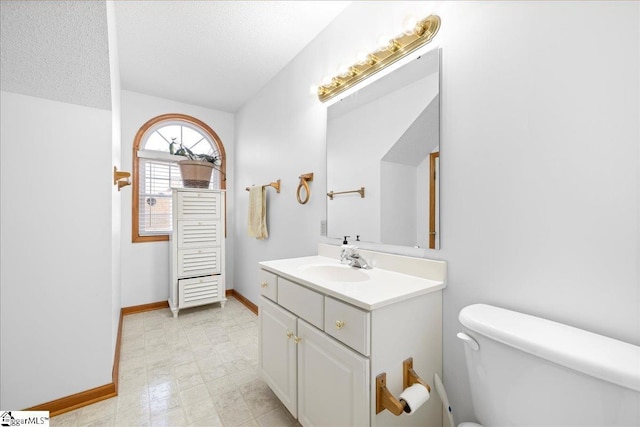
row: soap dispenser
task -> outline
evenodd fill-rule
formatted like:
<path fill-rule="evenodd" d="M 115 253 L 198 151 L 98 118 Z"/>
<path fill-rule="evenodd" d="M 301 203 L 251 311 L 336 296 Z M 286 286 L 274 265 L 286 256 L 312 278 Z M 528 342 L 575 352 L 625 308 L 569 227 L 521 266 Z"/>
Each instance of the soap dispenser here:
<path fill-rule="evenodd" d="M 347 239 L 352 236 L 344 236 L 344 239 L 341 247 L 340 260 L 341 264 L 349 261 L 349 256 L 351 251 L 351 247 Z"/>

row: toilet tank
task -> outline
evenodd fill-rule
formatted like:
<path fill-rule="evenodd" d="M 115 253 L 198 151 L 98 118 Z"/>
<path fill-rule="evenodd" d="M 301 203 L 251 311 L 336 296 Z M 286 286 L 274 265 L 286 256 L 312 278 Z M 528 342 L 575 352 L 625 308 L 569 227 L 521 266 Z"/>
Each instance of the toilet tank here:
<path fill-rule="evenodd" d="M 528 426 L 581 426 L 640 426 L 640 347 L 552 321 L 484 304 L 476 304 L 464 308 L 459 315 L 465 333 L 478 342 L 478 347 L 470 340 L 464 347 L 475 415 L 485 427 Z"/>

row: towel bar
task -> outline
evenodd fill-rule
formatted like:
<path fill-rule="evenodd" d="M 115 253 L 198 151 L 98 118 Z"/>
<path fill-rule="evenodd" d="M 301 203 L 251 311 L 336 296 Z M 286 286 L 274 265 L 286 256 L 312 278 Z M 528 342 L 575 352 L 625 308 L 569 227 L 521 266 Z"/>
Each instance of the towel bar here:
<path fill-rule="evenodd" d="M 262 185 L 262 187 L 271 187 L 275 188 L 277 193 L 280 193 L 280 184 L 281 180 L 279 178 L 277 181 L 269 183 L 269 184 Z M 246 191 L 250 191 L 250 187 L 246 187 Z"/>
<path fill-rule="evenodd" d="M 338 192 L 330 191 L 327 195 L 331 201 L 332 200 L 334 196 L 339 194 L 354 193 L 359 193 L 362 199 L 363 198 L 365 197 L 365 187 L 361 187 L 360 189 L 356 190 L 344 191 Z"/>

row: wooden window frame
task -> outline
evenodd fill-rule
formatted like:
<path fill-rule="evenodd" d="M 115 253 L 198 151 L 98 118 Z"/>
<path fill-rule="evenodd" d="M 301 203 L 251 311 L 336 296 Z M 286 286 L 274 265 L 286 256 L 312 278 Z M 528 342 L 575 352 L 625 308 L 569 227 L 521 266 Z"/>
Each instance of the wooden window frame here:
<path fill-rule="evenodd" d="M 189 123 L 196 126 L 209 136 L 215 143 L 220 155 L 221 163 L 219 167 L 219 171 L 221 175 L 220 189 L 226 189 L 226 154 L 224 146 L 221 140 L 215 131 L 205 123 L 198 119 L 188 115 L 176 113 L 171 113 L 155 117 L 146 122 L 138 131 L 134 140 L 133 146 L 132 189 L 132 243 L 167 241 L 169 240 L 169 234 L 146 236 L 140 236 L 139 221 L 139 159 L 137 154 L 140 149 L 140 145 L 144 139 L 145 135 L 150 128 L 162 122 L 170 122 L 181 121 Z"/>

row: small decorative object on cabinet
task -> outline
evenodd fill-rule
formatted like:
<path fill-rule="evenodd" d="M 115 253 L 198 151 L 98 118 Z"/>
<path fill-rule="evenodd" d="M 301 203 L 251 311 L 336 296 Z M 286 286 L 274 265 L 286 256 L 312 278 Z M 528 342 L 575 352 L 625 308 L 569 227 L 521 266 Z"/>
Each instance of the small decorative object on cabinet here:
<path fill-rule="evenodd" d="M 225 201 L 224 192 L 220 190 L 190 189 L 173 189 L 172 202 L 172 214 L 173 232 L 170 239 L 170 272 L 171 276 L 169 298 L 170 308 L 176 318 L 180 309 L 218 302 L 224 307 L 226 301 L 225 292 L 225 241 L 224 237 L 225 223 Z"/>

